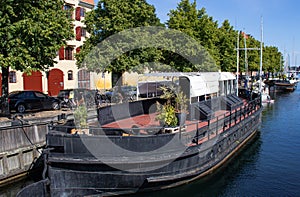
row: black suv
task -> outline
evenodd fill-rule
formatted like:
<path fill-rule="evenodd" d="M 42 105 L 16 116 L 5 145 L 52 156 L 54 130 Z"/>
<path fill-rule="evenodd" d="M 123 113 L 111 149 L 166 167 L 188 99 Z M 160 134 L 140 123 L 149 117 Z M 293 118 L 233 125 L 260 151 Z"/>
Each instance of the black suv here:
<path fill-rule="evenodd" d="M 10 111 L 17 111 L 15 112 L 23 113 L 28 110 L 47 110 L 51 109 L 58 110 L 60 107 L 60 101 L 56 98 L 47 95 L 41 92 L 37 91 L 14 91 L 16 92 L 11 92 L 8 97 L 8 100 Z"/>

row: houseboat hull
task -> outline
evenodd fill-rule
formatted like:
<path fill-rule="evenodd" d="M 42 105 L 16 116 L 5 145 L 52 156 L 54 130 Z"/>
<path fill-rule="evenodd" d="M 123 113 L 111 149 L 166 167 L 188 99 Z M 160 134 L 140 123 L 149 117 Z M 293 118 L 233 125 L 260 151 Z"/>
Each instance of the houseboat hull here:
<path fill-rule="evenodd" d="M 118 195 L 158 190 L 175 187 L 201 178 L 211 173 L 220 167 L 247 143 L 256 135 L 259 123 L 258 115 L 242 127 L 234 128 L 229 131 L 230 135 L 223 137 L 212 147 L 208 146 L 209 142 L 196 146 L 191 147 L 187 149 L 185 154 L 173 161 L 171 159 L 169 164 L 155 170 L 145 169 L 145 172 L 108 171 L 104 171 L 97 168 L 110 168 L 107 165 L 96 161 L 95 163 L 79 161 L 61 160 L 49 159 L 50 164 L 48 175 L 50 179 L 50 190 L 51 196 L 79 196 L 98 195 L 103 196 Z M 162 163 L 156 161 L 149 161 L 144 165 L 153 167 Z M 243 127 L 250 127 L 249 131 L 244 131 Z M 162 160 L 165 156 L 168 159 L 169 155 L 162 156 Z M 134 162 L 127 165 L 136 165 Z M 221 146 L 223 150 L 218 150 Z M 241 137 L 234 137 L 235 135 Z M 163 164 L 166 162 L 164 159 Z"/>

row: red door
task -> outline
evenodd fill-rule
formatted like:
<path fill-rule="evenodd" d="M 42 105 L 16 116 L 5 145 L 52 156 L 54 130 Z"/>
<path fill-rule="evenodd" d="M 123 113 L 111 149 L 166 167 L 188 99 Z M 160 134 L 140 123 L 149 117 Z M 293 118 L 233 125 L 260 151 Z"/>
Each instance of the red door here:
<path fill-rule="evenodd" d="M 64 89 L 63 76 L 63 72 L 61 70 L 57 69 L 53 69 L 49 72 L 48 79 L 48 94 L 51 96 L 57 96 L 60 90 Z"/>
<path fill-rule="evenodd" d="M 43 92 L 41 91 L 43 91 L 42 86 L 42 75 L 40 71 L 32 71 L 31 75 L 27 75 L 25 72 L 23 75 L 23 82 L 24 90 L 35 90 Z"/>

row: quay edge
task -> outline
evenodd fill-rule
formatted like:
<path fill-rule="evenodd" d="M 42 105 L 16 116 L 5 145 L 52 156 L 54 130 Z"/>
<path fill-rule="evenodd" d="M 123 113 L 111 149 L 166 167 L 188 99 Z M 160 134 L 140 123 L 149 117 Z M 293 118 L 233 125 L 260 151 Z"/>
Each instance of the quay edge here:
<path fill-rule="evenodd" d="M 17 181 L 25 179 L 28 175 L 29 171 L 36 167 L 35 165 L 39 165 L 41 164 L 35 163 L 40 157 L 44 147 L 46 143 L 46 135 L 48 132 L 48 127 L 49 123 L 55 123 L 59 121 L 59 115 L 65 114 L 67 119 L 73 119 L 73 114 L 69 111 L 61 111 L 49 112 L 39 112 L 35 114 L 27 114 L 23 115 L 15 114 L 16 118 L 9 118 L 1 117 L 0 126 L 0 187 L 3 187 Z M 95 118 L 95 113 L 89 110 L 89 117 Z M 39 167 L 43 168 L 43 166 L 38 166 Z"/>

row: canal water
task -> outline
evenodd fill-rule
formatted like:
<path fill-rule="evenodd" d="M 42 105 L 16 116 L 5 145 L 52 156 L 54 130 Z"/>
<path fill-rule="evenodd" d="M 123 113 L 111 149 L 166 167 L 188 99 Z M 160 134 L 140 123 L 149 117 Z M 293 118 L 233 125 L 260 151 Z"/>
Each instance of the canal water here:
<path fill-rule="evenodd" d="M 242 152 L 216 173 L 200 181 L 196 181 L 192 183 L 173 189 L 165 190 L 157 192 L 133 195 L 137 197 L 177 197 L 187 196 L 191 197 L 212 196 L 263 196 L 300 196 L 300 87 L 291 93 L 272 95 L 276 102 L 266 106 L 262 114 L 262 123 L 259 134 L 254 141 L 247 146 Z M 29 183 L 29 181 L 23 181 L 0 189 L 0 197 L 15 196 L 16 192 L 23 186 Z"/>

